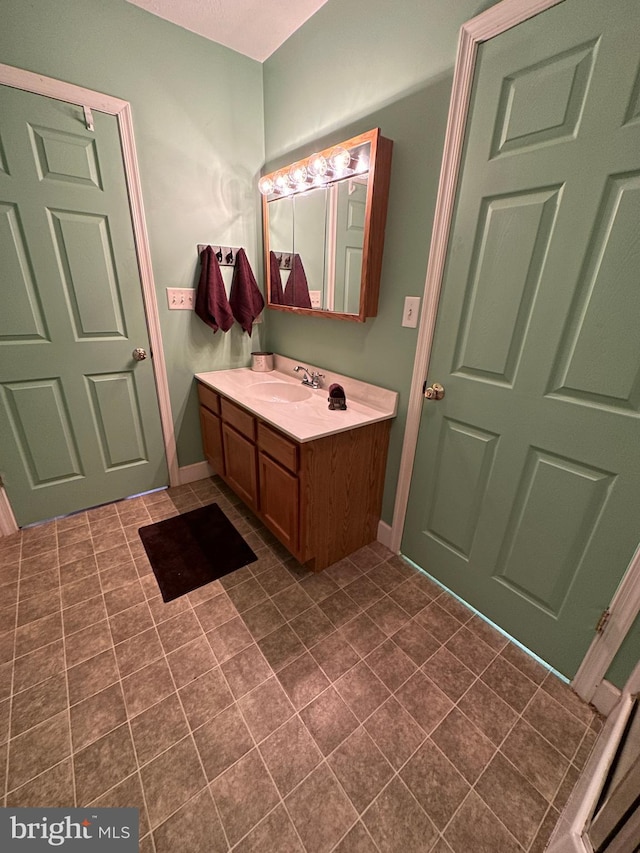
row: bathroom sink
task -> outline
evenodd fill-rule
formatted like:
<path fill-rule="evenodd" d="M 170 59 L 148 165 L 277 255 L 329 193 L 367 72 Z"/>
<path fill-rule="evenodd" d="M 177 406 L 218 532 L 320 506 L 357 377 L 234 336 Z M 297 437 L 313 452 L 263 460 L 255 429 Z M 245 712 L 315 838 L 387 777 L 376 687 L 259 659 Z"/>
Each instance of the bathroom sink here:
<path fill-rule="evenodd" d="M 256 399 L 264 402 L 285 403 L 290 403 L 301 402 L 311 397 L 311 390 L 301 385 L 290 384 L 285 382 L 273 381 L 275 382 L 260 382 L 253 385 L 248 389 L 250 394 Z"/>

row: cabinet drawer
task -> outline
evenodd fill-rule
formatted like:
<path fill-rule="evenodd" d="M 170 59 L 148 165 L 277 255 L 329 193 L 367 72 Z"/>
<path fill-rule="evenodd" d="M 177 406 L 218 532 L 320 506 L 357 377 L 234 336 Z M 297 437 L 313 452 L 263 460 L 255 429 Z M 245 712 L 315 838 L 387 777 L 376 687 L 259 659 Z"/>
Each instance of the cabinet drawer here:
<path fill-rule="evenodd" d="M 237 431 L 251 440 L 255 442 L 255 420 L 253 416 L 244 410 L 222 397 L 221 402 L 221 409 L 223 421 L 233 426 Z"/>
<path fill-rule="evenodd" d="M 261 422 L 258 422 L 258 444 L 260 448 L 285 467 L 295 473 L 298 469 L 298 446 L 280 433 L 267 426 Z"/>
<path fill-rule="evenodd" d="M 220 410 L 220 398 L 218 393 L 199 382 L 198 382 L 197 387 L 199 402 L 215 414 L 219 414 Z"/>

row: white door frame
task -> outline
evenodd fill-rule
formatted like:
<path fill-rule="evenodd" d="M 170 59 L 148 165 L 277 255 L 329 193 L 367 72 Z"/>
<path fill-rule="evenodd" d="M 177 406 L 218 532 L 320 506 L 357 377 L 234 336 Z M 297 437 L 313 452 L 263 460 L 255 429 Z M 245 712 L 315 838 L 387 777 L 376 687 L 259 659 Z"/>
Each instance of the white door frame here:
<path fill-rule="evenodd" d="M 478 46 L 559 3 L 564 0 L 504 0 L 463 25 L 460 31 L 451 99 L 429 256 L 403 445 L 389 547 L 397 553 L 400 549 L 408 503 L 423 406 L 422 386 L 428 371 L 452 220 Z M 587 701 L 591 701 L 632 622 L 640 610 L 640 548 L 634 557 L 609 608 L 611 615 L 604 633 L 596 635 L 572 684 L 573 688 Z"/>
<path fill-rule="evenodd" d="M 116 117 L 121 141 L 125 178 L 129 200 L 133 231 L 142 289 L 143 300 L 150 343 L 153 355 L 152 362 L 154 372 L 166 458 L 171 486 L 179 484 L 177 452 L 166 368 L 148 236 L 144 214 L 142 191 L 135 144 L 131 111 L 129 102 L 101 93 L 11 66 L 0 63 L 0 84 L 96 110 Z M 18 529 L 4 488 L 0 484 L 0 535 L 7 535 Z"/>
<path fill-rule="evenodd" d="M 588 837 L 588 825 L 593 815 L 609 771 L 623 736 L 634 702 L 634 698 L 640 691 L 640 662 L 635 668 L 628 680 L 614 709 L 609 716 L 555 828 L 549 841 L 548 853 L 593 853 L 593 848 Z"/>

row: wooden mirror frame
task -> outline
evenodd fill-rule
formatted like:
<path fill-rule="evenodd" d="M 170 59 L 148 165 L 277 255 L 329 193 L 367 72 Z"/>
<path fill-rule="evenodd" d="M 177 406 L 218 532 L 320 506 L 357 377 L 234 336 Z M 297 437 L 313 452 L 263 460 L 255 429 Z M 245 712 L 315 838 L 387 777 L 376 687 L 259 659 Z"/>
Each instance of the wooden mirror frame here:
<path fill-rule="evenodd" d="M 314 308 L 304 308 L 271 303 L 271 295 L 269 216 L 268 210 L 269 198 L 263 194 L 263 227 L 267 305 L 269 309 L 302 315 L 362 322 L 377 315 L 385 229 L 387 212 L 393 142 L 381 135 L 379 127 L 345 141 L 336 143 L 320 152 L 326 158 L 334 148 L 339 146 L 350 149 L 370 142 L 370 158 L 368 176 L 361 275 L 359 312 L 353 314 Z M 271 175 L 282 172 L 282 167 Z"/>

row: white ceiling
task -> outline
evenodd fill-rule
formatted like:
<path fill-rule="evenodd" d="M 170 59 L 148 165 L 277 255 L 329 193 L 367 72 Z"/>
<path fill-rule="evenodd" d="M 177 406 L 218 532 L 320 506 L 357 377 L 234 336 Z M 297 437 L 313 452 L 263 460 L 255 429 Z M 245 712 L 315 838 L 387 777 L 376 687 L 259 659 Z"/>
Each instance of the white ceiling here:
<path fill-rule="evenodd" d="M 328 0 L 127 0 L 143 9 L 164 19 L 261 62 L 267 58 Z"/>

